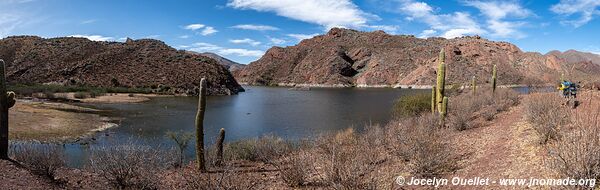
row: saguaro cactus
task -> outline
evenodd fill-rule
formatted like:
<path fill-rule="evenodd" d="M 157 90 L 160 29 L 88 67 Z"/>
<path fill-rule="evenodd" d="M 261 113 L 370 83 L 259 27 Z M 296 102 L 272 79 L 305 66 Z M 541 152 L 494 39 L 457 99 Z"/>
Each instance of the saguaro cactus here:
<path fill-rule="evenodd" d="M 222 128 L 220 130 L 219 136 L 217 140 L 217 157 L 216 164 L 218 165 L 222 165 L 223 161 L 223 145 L 225 137 L 225 130 L 226 129 Z"/>
<path fill-rule="evenodd" d="M 431 108 L 432 114 L 435 114 L 436 102 L 437 104 L 436 99 L 436 87 L 434 87 L 436 86 L 432 87 L 431 100 Z"/>
<path fill-rule="evenodd" d="M 447 114 L 448 97 L 443 97 L 442 103 L 441 106 L 441 110 L 440 115 L 441 125 L 443 126 L 445 122 L 445 118 Z"/>
<path fill-rule="evenodd" d="M 196 116 L 195 124 L 196 130 L 196 155 L 197 169 L 202 172 L 206 171 L 205 161 L 204 156 L 204 133 L 203 129 L 204 116 L 206 109 L 206 81 L 203 77 L 200 82 L 199 96 L 198 109 Z"/>
<path fill-rule="evenodd" d="M 6 86 L 5 69 L 5 62 L 0 58 L 0 159 L 8 159 L 9 140 L 8 111 L 15 103 L 15 92 L 7 92 Z"/>
<path fill-rule="evenodd" d="M 445 86 L 445 53 L 443 47 L 440 51 L 438 60 L 439 62 L 438 70 L 437 75 L 437 81 L 436 88 L 437 92 L 436 99 L 438 108 L 438 112 L 442 113 L 441 108 L 442 100 L 444 96 Z"/>
<path fill-rule="evenodd" d="M 477 84 L 476 83 L 476 78 L 474 75 L 472 78 L 472 82 L 471 86 L 472 90 L 472 94 L 475 95 L 476 93 Z"/>
<path fill-rule="evenodd" d="M 497 69 L 496 65 L 493 66 L 492 77 L 492 92 L 495 92 L 497 85 Z"/>

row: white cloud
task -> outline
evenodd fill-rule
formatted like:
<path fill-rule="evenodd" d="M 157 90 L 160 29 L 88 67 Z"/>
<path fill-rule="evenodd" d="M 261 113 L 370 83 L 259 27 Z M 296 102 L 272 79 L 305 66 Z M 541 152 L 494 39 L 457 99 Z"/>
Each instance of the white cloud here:
<path fill-rule="evenodd" d="M 146 36 L 142 37 L 142 38 L 149 39 L 156 39 L 160 38 L 160 35 L 150 35 Z"/>
<path fill-rule="evenodd" d="M 375 30 L 382 30 L 386 32 L 387 33 L 394 34 L 398 31 L 399 27 L 400 26 L 392 25 L 368 25 L 364 27 Z"/>
<path fill-rule="evenodd" d="M 398 11 L 407 15 L 407 20 L 412 21 L 418 21 L 429 25 L 430 30 L 440 31 L 441 37 L 449 38 L 453 38 L 468 35 L 479 35 L 484 34 L 487 32 L 480 27 L 478 23 L 473 19 L 469 13 L 465 12 L 455 12 L 451 14 L 436 14 L 433 7 L 424 2 L 420 2 L 411 0 L 400 0 L 400 7 Z"/>
<path fill-rule="evenodd" d="M 95 19 L 91 19 L 89 20 L 85 20 L 80 23 L 81 24 L 91 24 L 97 22 L 97 20 Z"/>
<path fill-rule="evenodd" d="M 531 11 L 523 7 L 516 2 L 502 1 L 466 1 L 465 5 L 474 7 L 478 9 L 487 19 L 488 28 L 492 31 L 492 35 L 498 37 L 511 38 L 521 38 L 526 36 L 521 32 L 517 29 L 527 23 L 526 22 L 520 21 L 507 21 L 504 19 L 510 18 L 523 19 L 534 15 L 535 14 Z"/>
<path fill-rule="evenodd" d="M 579 27 L 587 23 L 593 19 L 595 15 L 600 14 L 600 13 L 597 9 L 600 5 L 600 0 L 562 0 L 557 4 L 551 6 L 550 10 L 555 13 L 568 17 L 578 14 L 581 16 L 575 19 L 566 19 L 560 22 L 563 24 L 571 25 L 575 27 Z"/>
<path fill-rule="evenodd" d="M 244 24 L 240 25 L 236 25 L 231 27 L 234 28 L 248 30 L 265 31 L 270 31 L 279 30 L 279 28 L 271 26 L 265 25 L 259 25 L 247 24 Z"/>
<path fill-rule="evenodd" d="M 221 49 L 223 50 L 219 50 L 218 53 L 224 55 L 232 55 L 248 57 L 261 57 L 264 53 L 263 51 L 257 50 L 238 49 Z"/>
<path fill-rule="evenodd" d="M 503 19 L 508 17 L 519 18 L 525 18 L 534 15 L 533 12 L 523 7 L 519 4 L 515 2 L 505 1 L 467 1 L 465 4 L 476 8 L 480 10 L 482 14 L 486 15 L 488 18 L 496 20 Z"/>
<path fill-rule="evenodd" d="M 71 35 L 67 37 L 85 38 L 86 38 L 92 41 L 111 41 L 115 39 L 112 37 L 107 37 L 99 35 Z"/>
<path fill-rule="evenodd" d="M 313 37 L 319 35 L 318 33 L 313 33 L 315 34 L 287 34 L 287 36 L 291 37 L 299 41 L 306 39 L 308 39 Z"/>
<path fill-rule="evenodd" d="M 242 39 L 237 39 L 229 40 L 229 42 L 236 44 L 248 44 L 252 46 L 256 46 L 261 44 L 261 42 L 256 41 L 252 39 L 246 38 Z"/>
<path fill-rule="evenodd" d="M 286 43 L 286 40 L 278 38 L 268 37 L 271 43 L 277 45 Z"/>
<path fill-rule="evenodd" d="M 189 35 L 182 35 L 177 38 L 185 39 L 189 38 Z"/>
<path fill-rule="evenodd" d="M 203 30 L 198 33 L 199 34 L 205 36 L 207 36 L 215 33 L 219 31 L 214 28 L 214 27 L 203 25 L 205 24 L 201 24 L 195 23 L 197 24 L 190 24 L 186 26 L 183 27 L 183 28 L 188 30 L 195 31 L 201 29 Z"/>
<path fill-rule="evenodd" d="M 212 27 L 208 26 L 204 28 L 200 33 L 201 35 L 206 36 L 213 34 L 219 31 L 215 29 Z"/>
<path fill-rule="evenodd" d="M 434 36 L 437 32 L 438 31 L 434 30 L 428 29 L 429 30 L 425 30 L 420 33 L 418 37 L 421 38 L 426 38 Z"/>
<path fill-rule="evenodd" d="M 231 55 L 245 57 L 260 57 L 264 55 L 264 51 L 258 50 L 254 50 L 235 48 L 226 48 L 219 46 L 213 44 L 200 42 L 201 43 L 197 43 L 190 45 L 192 46 L 179 46 L 182 47 L 186 47 L 187 49 L 191 51 L 202 52 L 212 52 L 216 53 L 220 55 Z"/>
<path fill-rule="evenodd" d="M 265 12 L 273 12 L 280 16 L 289 18 L 301 21 L 320 25 L 328 29 L 334 27 L 343 27 L 358 28 L 363 27 L 366 25 L 370 18 L 378 18 L 377 16 L 365 13 L 361 10 L 350 0 L 229 0 L 227 6 L 237 9 L 248 9 Z"/>
<path fill-rule="evenodd" d="M 201 24 L 190 24 L 186 26 L 183 28 L 185 29 L 194 31 L 205 27 L 205 25 Z"/>

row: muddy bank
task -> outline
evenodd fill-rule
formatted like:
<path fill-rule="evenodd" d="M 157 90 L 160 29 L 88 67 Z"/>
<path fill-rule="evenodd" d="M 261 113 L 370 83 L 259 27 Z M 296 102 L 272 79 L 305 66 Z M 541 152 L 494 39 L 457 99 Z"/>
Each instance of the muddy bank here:
<path fill-rule="evenodd" d="M 110 118 L 101 116 L 101 110 L 92 109 L 63 103 L 47 102 L 24 100 L 18 100 L 14 107 L 9 110 L 9 135 L 11 140 L 23 140 L 25 141 L 32 140 L 44 142 L 63 142 L 74 141 L 79 138 L 83 138 L 91 135 L 99 131 L 105 130 L 118 125 L 110 122 Z"/>

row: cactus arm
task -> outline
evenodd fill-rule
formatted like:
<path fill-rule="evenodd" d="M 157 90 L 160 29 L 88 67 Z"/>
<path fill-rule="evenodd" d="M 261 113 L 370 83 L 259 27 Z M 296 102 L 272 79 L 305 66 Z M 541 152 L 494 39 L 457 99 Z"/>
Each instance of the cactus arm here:
<path fill-rule="evenodd" d="M 219 134 L 219 136 L 217 140 L 217 165 L 219 165 L 219 166 L 223 164 L 223 145 L 225 137 L 225 129 L 223 128 L 221 128 Z"/>
<path fill-rule="evenodd" d="M 5 62 L 0 59 L 0 159 L 8 159 L 9 137 L 8 114 L 8 110 L 10 106 L 15 104 L 9 102 L 9 95 L 13 97 L 12 101 L 14 101 L 14 93 L 11 95 L 7 93 L 6 85 L 5 68 Z"/>
<path fill-rule="evenodd" d="M 497 69 L 496 65 L 493 66 L 492 77 L 492 92 L 495 92 L 497 85 Z"/>
<path fill-rule="evenodd" d="M 444 126 L 445 123 L 445 119 L 447 115 L 447 109 L 448 101 L 448 97 L 443 97 L 441 110 L 443 110 L 440 113 L 441 126 Z"/>
<path fill-rule="evenodd" d="M 206 108 L 206 81 L 203 77 L 200 82 L 199 97 L 198 110 L 196 116 L 195 124 L 196 130 L 196 155 L 197 169 L 202 172 L 205 172 L 206 170 L 204 155 L 204 127 L 203 129 L 204 116 Z"/>
<path fill-rule="evenodd" d="M 434 87 L 436 86 L 432 87 L 431 98 L 431 109 L 433 115 L 435 113 L 436 103 L 437 103 L 436 100 L 436 87 Z"/>
<path fill-rule="evenodd" d="M 438 108 L 438 112 L 441 112 L 441 108 L 442 100 L 444 96 L 445 86 L 445 60 L 445 56 L 444 49 L 442 48 L 438 59 L 439 63 L 437 75 L 437 82 L 436 87 L 437 92 L 436 99 Z"/>

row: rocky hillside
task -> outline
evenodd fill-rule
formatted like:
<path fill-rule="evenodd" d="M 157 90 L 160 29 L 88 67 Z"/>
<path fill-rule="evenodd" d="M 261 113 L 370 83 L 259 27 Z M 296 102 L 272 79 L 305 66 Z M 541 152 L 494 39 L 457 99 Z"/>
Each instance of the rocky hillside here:
<path fill-rule="evenodd" d="M 591 62 L 595 64 L 599 64 L 600 66 L 600 55 L 592 53 L 576 51 L 577 50 L 568 50 L 564 52 L 556 51 L 552 51 L 547 54 L 548 55 L 553 55 L 561 58 L 565 60 L 570 63 L 585 62 Z"/>
<path fill-rule="evenodd" d="M 497 64 L 499 81 L 501 85 L 550 83 L 557 80 L 564 71 L 569 75 L 588 78 L 596 76 L 600 73 L 600 66 L 589 62 L 570 62 L 559 56 L 552 54 L 544 55 L 537 53 L 524 52 L 511 43 L 490 41 L 477 36 L 451 39 L 437 38 L 420 39 L 413 36 L 399 35 L 390 35 L 381 31 L 369 32 L 363 32 L 347 29 L 333 28 L 326 34 L 302 41 L 298 45 L 286 47 L 273 47 L 262 57 L 241 70 L 234 72 L 237 80 L 244 83 L 259 85 L 297 85 L 301 84 L 331 86 L 385 86 L 408 85 L 432 85 L 435 79 L 438 53 L 441 47 L 445 48 L 447 68 L 447 79 L 450 84 L 466 83 L 475 75 L 480 84 L 489 82 L 493 65 Z"/>
<path fill-rule="evenodd" d="M 18 36 L 5 38 L 0 41 L 0 59 L 5 59 L 8 83 L 16 84 L 55 83 L 66 85 L 85 85 L 103 87 L 125 87 L 158 88 L 174 93 L 197 94 L 199 81 L 203 77 L 207 77 L 208 93 L 212 95 L 225 95 L 236 94 L 243 90 L 226 68 L 210 58 L 199 55 L 193 55 L 173 48 L 160 41 L 147 39 L 137 40 L 128 39 L 125 43 L 115 42 L 97 42 L 82 38 L 67 37 L 46 39 L 32 36 Z"/>
<path fill-rule="evenodd" d="M 220 64 L 223 65 L 231 71 L 231 72 L 244 68 L 246 65 L 238 63 L 223 57 L 214 53 L 208 52 L 201 53 L 191 52 L 197 54 L 211 58 L 215 60 Z"/>

